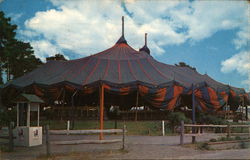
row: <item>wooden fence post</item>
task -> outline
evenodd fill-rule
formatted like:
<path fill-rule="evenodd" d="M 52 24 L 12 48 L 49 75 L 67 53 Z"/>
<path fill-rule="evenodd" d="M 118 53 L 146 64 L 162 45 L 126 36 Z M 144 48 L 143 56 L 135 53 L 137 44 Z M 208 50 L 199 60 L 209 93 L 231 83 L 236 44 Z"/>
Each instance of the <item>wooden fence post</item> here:
<path fill-rule="evenodd" d="M 162 120 L 162 136 L 165 136 L 165 122 L 166 121 Z"/>
<path fill-rule="evenodd" d="M 227 137 L 230 138 L 231 136 L 231 128 L 229 123 L 227 126 Z"/>
<path fill-rule="evenodd" d="M 250 125 L 248 128 L 248 138 L 250 138 Z"/>
<path fill-rule="evenodd" d="M 45 130 L 46 128 L 46 153 L 48 157 L 51 155 L 50 145 L 49 132 L 49 125 L 46 125 Z"/>
<path fill-rule="evenodd" d="M 14 142 L 13 139 L 13 123 L 10 123 L 9 126 L 9 151 L 13 151 Z"/>
<path fill-rule="evenodd" d="M 181 121 L 180 134 L 180 145 L 183 145 L 184 141 L 184 121 Z"/>
<path fill-rule="evenodd" d="M 69 135 L 70 125 L 70 121 L 68 119 L 67 124 L 67 135 Z"/>
<path fill-rule="evenodd" d="M 124 123 L 123 128 L 123 132 L 122 145 L 122 150 L 126 149 L 125 148 L 125 133 L 126 125 Z"/>

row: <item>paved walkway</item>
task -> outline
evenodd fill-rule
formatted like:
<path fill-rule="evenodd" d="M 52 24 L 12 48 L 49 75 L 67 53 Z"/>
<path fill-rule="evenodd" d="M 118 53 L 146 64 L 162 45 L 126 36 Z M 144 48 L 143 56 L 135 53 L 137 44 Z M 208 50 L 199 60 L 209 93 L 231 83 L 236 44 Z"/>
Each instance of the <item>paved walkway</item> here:
<path fill-rule="evenodd" d="M 183 147 L 179 146 L 179 136 L 126 136 L 126 152 L 122 152 L 119 150 L 121 147 L 121 143 L 107 144 L 92 144 L 70 145 L 52 145 L 51 148 L 53 154 L 60 155 L 60 156 L 53 159 L 63 159 L 67 160 L 74 159 L 203 159 L 201 158 L 210 159 L 230 159 L 234 158 L 239 159 L 250 159 L 250 149 L 231 150 L 209 151 L 204 151 L 196 150 L 193 148 Z M 15 152 L 9 153 L 0 153 L 0 160 L 24 160 L 35 159 L 45 155 L 46 151 L 45 145 L 34 147 L 29 148 L 23 147 L 16 147 Z M 50 137 L 52 141 L 59 140 L 82 139 L 98 139 L 98 135 L 73 135 L 75 136 L 58 135 L 56 136 L 54 135 Z M 216 135 L 212 134 L 208 134 L 208 135 L 197 137 L 197 141 L 203 141 L 208 140 L 212 138 L 216 138 Z M 105 139 L 114 139 L 121 138 L 121 135 L 110 135 L 105 137 Z M 185 143 L 191 143 L 191 137 L 185 137 Z M 70 154 L 70 156 L 63 156 L 66 154 Z"/>

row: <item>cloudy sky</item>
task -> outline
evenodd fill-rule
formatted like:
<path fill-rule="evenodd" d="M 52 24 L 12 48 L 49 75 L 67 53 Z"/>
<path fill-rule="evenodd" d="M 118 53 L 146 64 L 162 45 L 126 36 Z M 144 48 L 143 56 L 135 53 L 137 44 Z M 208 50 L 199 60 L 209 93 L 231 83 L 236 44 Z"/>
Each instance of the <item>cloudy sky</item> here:
<path fill-rule="evenodd" d="M 195 67 L 202 74 L 206 73 L 215 79 L 226 84 L 244 88 L 248 91 L 250 90 L 250 9 L 250 3 L 246 1 L 219 0 L 207 1 L 188 1 L 166 0 L 125 0 L 123 1 L 87 0 L 0 0 L 0 10 L 4 11 L 7 16 L 12 18 L 12 23 L 18 24 L 17 38 L 26 42 L 30 42 L 35 51 L 35 55 L 43 60 L 47 57 L 60 52 L 70 59 L 75 59 L 97 53 L 114 45 L 121 35 L 121 16 L 125 16 L 125 36 L 129 45 L 136 49 L 142 47 L 144 43 L 144 33 L 148 32 L 148 45 L 154 58 L 164 63 L 173 64 L 180 62 L 184 62 Z"/>

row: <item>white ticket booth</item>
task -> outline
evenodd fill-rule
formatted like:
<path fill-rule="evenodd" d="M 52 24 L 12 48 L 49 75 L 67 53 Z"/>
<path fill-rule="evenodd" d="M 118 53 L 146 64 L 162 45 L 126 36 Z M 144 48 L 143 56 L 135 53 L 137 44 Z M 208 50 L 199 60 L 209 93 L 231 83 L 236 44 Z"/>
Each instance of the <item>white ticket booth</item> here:
<path fill-rule="evenodd" d="M 33 146 L 42 145 L 42 127 L 39 126 L 39 120 L 40 104 L 45 102 L 37 96 L 32 94 L 20 94 L 15 100 L 16 105 L 17 109 L 17 122 L 16 128 L 13 129 L 13 133 L 14 137 L 16 137 L 14 140 L 14 145 L 17 146 L 26 146 L 28 147 Z M 32 120 L 31 122 L 31 118 L 32 116 Z"/>

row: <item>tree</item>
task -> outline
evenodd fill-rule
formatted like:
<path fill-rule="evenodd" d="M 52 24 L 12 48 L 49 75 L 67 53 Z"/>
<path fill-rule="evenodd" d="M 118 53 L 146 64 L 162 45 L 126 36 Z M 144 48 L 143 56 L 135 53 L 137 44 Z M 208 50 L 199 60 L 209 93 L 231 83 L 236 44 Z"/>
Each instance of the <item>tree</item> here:
<path fill-rule="evenodd" d="M 47 57 L 46 60 L 47 62 L 51 60 L 57 60 L 66 61 L 68 60 L 64 57 L 65 56 L 59 53 L 57 54 L 53 55 L 55 56 Z"/>
<path fill-rule="evenodd" d="M 179 62 L 179 64 L 175 64 L 175 66 L 183 67 L 187 67 L 195 71 L 196 71 L 196 68 L 194 67 L 192 67 L 184 62 Z"/>
<path fill-rule="evenodd" d="M 0 11 L 0 54 L 1 52 L 0 57 L 0 83 L 2 84 L 3 82 L 2 73 L 4 69 L 3 65 L 5 64 L 6 60 L 6 55 L 8 51 L 7 48 L 10 41 L 14 40 L 14 38 L 16 34 L 14 31 L 17 27 L 16 25 L 12 25 L 10 22 L 11 19 L 9 18 L 5 18 L 4 16 L 4 12 Z"/>
<path fill-rule="evenodd" d="M 34 52 L 32 48 L 29 43 L 21 42 L 23 41 L 18 40 L 15 38 L 16 34 L 15 30 L 17 29 L 17 25 L 11 24 L 11 19 L 9 18 L 5 18 L 4 12 L 0 11 L 0 64 L 0 71 L 1 75 L 0 76 L 1 77 L 0 82 L 1 83 L 2 76 L 2 72 L 6 72 L 7 74 L 7 80 L 11 80 L 11 75 L 15 78 L 19 77 L 23 75 L 28 72 L 32 71 L 34 69 L 39 65 L 43 63 L 39 59 L 35 57 Z"/>
<path fill-rule="evenodd" d="M 35 57 L 33 52 L 33 48 L 31 47 L 29 43 L 22 42 L 17 40 L 15 40 L 11 45 L 11 51 L 10 55 L 7 56 L 7 62 L 4 67 L 7 68 L 8 68 L 8 73 L 14 77 L 12 78 L 16 78 L 21 76 L 31 71 L 37 67 L 38 65 L 42 64 L 41 60 Z"/>

